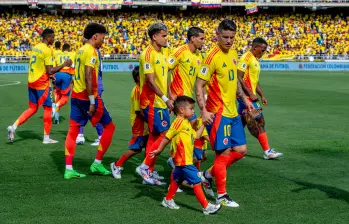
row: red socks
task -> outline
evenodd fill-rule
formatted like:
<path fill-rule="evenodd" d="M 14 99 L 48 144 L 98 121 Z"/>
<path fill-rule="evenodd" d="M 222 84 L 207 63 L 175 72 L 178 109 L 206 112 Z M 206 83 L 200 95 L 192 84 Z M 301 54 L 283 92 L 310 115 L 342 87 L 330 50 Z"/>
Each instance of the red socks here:
<path fill-rule="evenodd" d="M 122 167 L 125 162 L 130 158 L 124 154 L 123 154 L 119 160 L 115 162 L 115 166 Z"/>
<path fill-rule="evenodd" d="M 65 144 L 65 157 L 66 165 L 72 165 L 73 158 L 75 153 L 76 145 L 76 139 L 79 133 L 79 127 L 77 126 L 70 126 L 66 139 Z"/>
<path fill-rule="evenodd" d="M 111 122 L 108 124 L 103 126 L 104 130 L 100 140 L 100 144 L 97 151 L 96 160 L 102 160 L 104 155 L 108 149 L 112 141 L 114 130 L 115 132 L 115 126 L 113 122 Z"/>
<path fill-rule="evenodd" d="M 52 107 L 44 106 L 44 114 L 43 118 L 44 122 L 44 133 L 45 135 L 49 135 L 52 127 Z"/>
<path fill-rule="evenodd" d="M 262 132 L 264 133 L 260 133 L 258 137 L 258 140 L 264 151 L 269 150 L 270 148 L 268 141 L 268 138 L 266 132 Z"/>
<path fill-rule="evenodd" d="M 208 204 L 208 202 L 202 189 L 201 184 L 196 184 L 195 186 L 194 184 L 193 190 L 194 188 L 194 193 L 196 197 L 200 203 L 203 208 L 206 208 Z"/>

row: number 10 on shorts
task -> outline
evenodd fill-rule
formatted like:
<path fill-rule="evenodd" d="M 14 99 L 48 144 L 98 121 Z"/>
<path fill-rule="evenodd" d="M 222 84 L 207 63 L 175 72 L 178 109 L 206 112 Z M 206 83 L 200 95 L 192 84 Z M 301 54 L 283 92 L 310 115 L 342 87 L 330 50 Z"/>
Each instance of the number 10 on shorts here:
<path fill-rule="evenodd" d="M 224 125 L 224 136 L 226 137 L 231 135 L 231 125 Z"/>

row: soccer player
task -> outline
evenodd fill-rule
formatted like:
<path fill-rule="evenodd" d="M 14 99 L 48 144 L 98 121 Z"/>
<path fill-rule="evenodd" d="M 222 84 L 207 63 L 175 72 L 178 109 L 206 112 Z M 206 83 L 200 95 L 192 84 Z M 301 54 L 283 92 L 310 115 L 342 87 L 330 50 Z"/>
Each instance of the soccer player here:
<path fill-rule="evenodd" d="M 237 52 L 230 47 L 232 47 L 236 31 L 236 24 L 231 20 L 225 19 L 219 25 L 217 29 L 217 42 L 207 54 L 204 59 L 200 70 L 196 84 L 196 94 L 204 125 L 208 125 L 207 128 L 210 139 L 210 143 L 216 154 L 213 166 L 204 172 L 202 178 L 208 193 L 212 194 L 211 183 L 214 176 L 216 184 L 218 195 L 216 202 L 229 207 L 238 207 L 239 205 L 230 198 L 227 193 L 226 188 L 227 168 L 235 162 L 245 156 L 247 150 L 246 143 L 246 139 L 241 119 L 237 112 L 236 103 L 236 95 L 238 95 L 245 104 L 248 110 L 254 110 L 253 106 L 246 97 L 237 78 L 237 69 L 236 65 L 238 60 Z M 204 89 L 208 83 L 208 94 L 205 106 Z"/>
<path fill-rule="evenodd" d="M 162 47 L 166 46 L 168 33 L 166 25 L 158 22 L 151 25 L 148 30 L 148 34 L 151 40 L 151 43 L 142 53 L 139 60 L 140 64 L 140 106 L 144 114 L 145 121 L 148 123 L 149 131 L 149 137 L 146 149 L 146 157 L 144 161 L 135 171 L 148 183 L 161 185 L 165 184 L 160 181 L 163 177 L 157 175 L 154 171 L 154 166 L 156 161 L 156 157 L 150 157 L 149 153 L 154 150 L 157 149 L 170 125 L 170 118 L 169 109 L 173 110 L 173 101 L 167 98 L 168 90 L 168 64 L 165 56 L 161 52 Z"/>
<path fill-rule="evenodd" d="M 175 100 L 177 96 L 182 96 L 184 95 L 193 98 L 194 94 L 194 87 L 197 75 L 201 64 L 202 58 L 200 50 L 202 49 L 204 42 L 205 37 L 204 32 L 201 28 L 196 27 L 192 27 L 188 30 L 187 35 L 188 43 L 177 48 L 170 56 L 168 62 L 170 70 L 173 70 L 173 79 L 170 86 L 170 99 Z M 188 118 L 194 128 L 195 125 L 197 116 L 196 116 L 195 112 L 193 118 Z M 168 158 L 168 165 L 173 168 L 173 163 L 172 158 Z"/>
<path fill-rule="evenodd" d="M 55 103 L 52 106 L 52 116 L 54 119 L 54 123 L 57 124 L 59 123 L 59 111 L 61 107 L 62 107 L 68 102 L 70 93 L 72 78 L 74 74 L 74 68 L 70 67 L 64 67 L 61 71 L 56 73 L 55 76 L 55 83 L 54 83 L 56 91 Z M 62 47 L 63 52 L 55 56 L 55 64 L 57 65 L 61 65 L 64 61 L 69 59 L 73 61 L 75 61 L 75 53 L 70 51 L 70 45 L 66 43 L 65 45 L 64 43 L 63 48 Z"/>
<path fill-rule="evenodd" d="M 100 62 L 98 70 L 98 94 L 101 98 L 104 91 L 104 89 L 102 79 L 102 60 L 100 52 L 98 48 L 96 48 Z M 96 129 L 98 137 L 92 144 L 91 142 L 91 146 L 99 146 L 100 140 L 103 133 L 103 126 L 97 122 Z M 76 143 L 79 144 L 84 144 L 85 140 L 84 135 L 84 128 L 82 125 L 80 128 L 79 134 L 76 140 Z M 83 42 L 86 42 L 86 40 L 83 40 Z"/>
<path fill-rule="evenodd" d="M 162 202 L 162 206 L 172 209 L 179 209 L 179 206 L 175 203 L 173 199 L 180 183 L 184 180 L 193 185 L 194 193 L 203 208 L 203 214 L 214 214 L 221 208 L 221 204 L 215 205 L 208 202 L 201 187 L 201 178 L 198 169 L 193 164 L 193 159 L 194 139 L 199 139 L 202 135 L 204 128 L 203 124 L 196 132 L 193 128 L 188 119 L 194 115 L 194 105 L 195 101 L 191 98 L 186 96 L 178 96 L 174 103 L 174 112 L 177 116 L 159 146 L 158 149 L 150 153 L 151 156 L 157 156 L 163 151 L 167 144 L 171 141 L 171 156 L 174 160 L 175 168 L 171 175 L 172 175 L 171 182 L 167 195 Z"/>
<path fill-rule="evenodd" d="M 241 85 L 244 91 L 250 102 L 252 102 L 256 109 L 261 109 L 257 95 L 258 94 L 261 98 L 263 106 L 267 106 L 268 102 L 259 84 L 260 64 L 259 60 L 263 55 L 267 48 L 267 42 L 263 38 L 257 37 L 252 41 L 252 47 L 249 51 L 242 55 L 238 64 L 238 77 Z M 247 124 L 247 127 L 250 133 L 256 138 L 257 138 L 264 152 L 264 158 L 268 160 L 269 159 L 277 159 L 284 154 L 277 152 L 273 149 L 270 148 L 265 128 L 265 122 L 264 117 L 262 113 L 253 119 L 249 118 L 249 115 L 245 111 L 245 105 L 239 97 L 238 102 L 239 107 L 238 110 L 243 122 L 244 126 Z"/>
<path fill-rule="evenodd" d="M 123 169 L 123 164 L 129 159 L 133 156 L 141 152 L 146 145 L 148 137 L 148 127 L 144 121 L 143 115 L 140 109 L 140 89 L 139 70 L 139 66 L 136 66 L 132 72 L 132 75 L 136 85 L 134 87 L 132 90 L 130 99 L 131 99 L 130 121 L 132 128 L 132 137 L 129 143 L 128 150 L 123 154 L 119 160 L 114 163 L 110 164 L 113 177 L 117 179 L 121 179 L 121 172 Z"/>
<path fill-rule="evenodd" d="M 54 43 L 54 31 L 51 29 L 45 29 L 42 34 L 42 42 L 34 46 L 30 57 L 28 79 L 29 108 L 21 114 L 14 124 L 8 127 L 8 138 L 10 142 L 14 142 L 14 135 L 17 128 L 19 126 L 26 122 L 29 118 L 35 114 L 40 106 L 43 106 L 44 110 L 44 114 L 43 118 L 44 122 L 44 136 L 43 143 L 45 144 L 58 143 L 49 137 L 52 125 L 52 103 L 51 94 L 50 79 L 54 80 L 54 74 L 62 69 L 62 68 L 71 66 L 72 62 L 71 60 L 66 60 L 59 66 L 53 68 L 53 62 L 51 49 L 48 47 Z"/>
<path fill-rule="evenodd" d="M 98 85 L 98 70 L 100 62 L 96 48 L 100 48 L 102 46 L 106 32 L 106 28 L 102 25 L 94 23 L 90 23 L 84 30 L 83 36 L 88 40 L 87 43 L 78 50 L 75 61 L 75 66 L 74 85 L 71 100 L 70 127 L 65 142 L 65 153 L 66 169 L 64 175 L 64 179 L 79 178 L 86 177 L 86 175 L 79 173 L 72 168 L 72 161 L 75 153 L 76 145 L 76 140 L 80 126 L 85 126 L 89 119 L 91 123 L 94 127 L 98 123 L 102 124 L 104 129 L 97 152 L 95 160 L 90 167 L 90 172 L 103 175 L 110 175 L 111 173 L 101 163 L 104 155 L 110 146 L 115 128 L 115 126 L 102 100 L 97 91 Z"/>

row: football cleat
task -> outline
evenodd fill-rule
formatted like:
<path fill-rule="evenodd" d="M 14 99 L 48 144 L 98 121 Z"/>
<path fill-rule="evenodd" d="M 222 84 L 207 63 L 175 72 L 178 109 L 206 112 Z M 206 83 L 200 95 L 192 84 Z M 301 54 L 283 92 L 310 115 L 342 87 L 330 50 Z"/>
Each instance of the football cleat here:
<path fill-rule="evenodd" d="M 212 214 L 216 214 L 221 208 L 221 204 L 214 204 L 208 203 L 207 207 L 205 208 L 203 208 L 203 213 L 206 215 Z"/>
<path fill-rule="evenodd" d="M 176 204 L 173 199 L 171 200 L 166 200 L 166 198 L 164 198 L 161 204 L 162 206 L 172 209 L 177 209 L 181 208 L 177 205 Z"/>
<path fill-rule="evenodd" d="M 277 159 L 283 155 L 283 153 L 280 153 L 273 150 L 275 149 L 270 149 L 264 152 L 264 159 L 268 160 L 271 159 Z"/>
<path fill-rule="evenodd" d="M 234 208 L 239 207 L 239 204 L 234 201 L 226 194 L 221 197 L 216 199 L 216 203 L 219 204 L 224 205 L 222 206 L 230 207 Z"/>

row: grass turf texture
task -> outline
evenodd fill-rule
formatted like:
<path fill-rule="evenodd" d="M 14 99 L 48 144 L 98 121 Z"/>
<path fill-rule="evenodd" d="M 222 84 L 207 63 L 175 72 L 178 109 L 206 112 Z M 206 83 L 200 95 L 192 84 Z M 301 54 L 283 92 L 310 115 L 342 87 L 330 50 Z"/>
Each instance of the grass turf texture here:
<path fill-rule="evenodd" d="M 190 189 L 176 195 L 175 200 L 181 208 L 175 211 L 161 207 L 160 203 L 167 191 L 167 187 L 157 187 L 142 185 L 141 180 L 134 172 L 136 167 L 142 161 L 143 153 L 126 162 L 121 180 L 105 177 L 88 175 L 85 179 L 64 180 L 64 144 L 69 122 L 69 104 L 61 110 L 62 119 L 60 125 L 53 125 L 51 137 L 60 143 L 53 145 L 45 145 L 41 143 L 43 134 L 42 109 L 26 123 L 17 129 L 14 145 L 7 143 L 6 130 L 27 106 L 27 92 L 26 75 L 9 74 L 1 75 L 0 88 L 1 97 L 0 101 L 2 136 L 0 163 L 0 218 L 2 223 L 82 223 L 204 223 L 347 223 L 349 203 L 349 183 L 348 128 L 349 118 L 348 114 L 349 78 L 348 73 L 310 72 L 262 72 L 261 85 L 271 105 L 263 110 L 266 120 L 268 134 L 271 146 L 284 153 L 284 157 L 279 161 L 267 161 L 262 158 L 262 152 L 257 141 L 248 135 L 248 155 L 228 169 L 227 189 L 232 198 L 241 205 L 237 209 L 223 208 L 216 216 L 203 216 L 198 202 Z M 126 73 L 104 74 L 105 93 L 103 97 L 117 127 L 112 144 L 104 159 L 104 163 L 109 170 L 109 163 L 119 158 L 126 149 L 130 138 L 129 111 L 129 96 L 133 83 L 131 75 Z M 96 148 L 88 145 L 96 138 L 96 132 L 89 123 L 85 130 L 87 141 L 85 145 L 77 147 L 74 167 L 78 172 L 86 173 L 95 156 Z M 168 148 L 158 159 L 156 169 L 168 179 L 170 170 L 165 163 L 169 153 Z M 212 164 L 214 152 L 208 151 L 208 160 L 201 167 L 206 168 Z M 20 85 L 1 86 L 11 81 L 21 81 Z"/>

